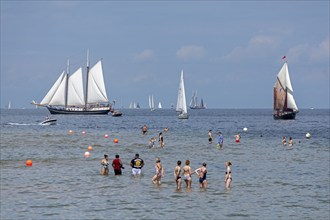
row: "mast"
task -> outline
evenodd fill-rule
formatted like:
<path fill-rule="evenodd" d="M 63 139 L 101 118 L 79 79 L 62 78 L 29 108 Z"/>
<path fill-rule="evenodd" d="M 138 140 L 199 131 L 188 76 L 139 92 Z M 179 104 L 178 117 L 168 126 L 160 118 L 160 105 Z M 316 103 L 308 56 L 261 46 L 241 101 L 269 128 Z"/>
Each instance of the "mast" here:
<path fill-rule="evenodd" d="M 88 94 L 88 86 L 89 70 L 89 48 L 87 51 L 87 60 L 86 69 L 87 73 L 86 80 L 86 88 L 85 103 L 85 110 L 87 110 L 87 106 Z"/>
<path fill-rule="evenodd" d="M 67 66 L 66 75 L 67 75 L 66 79 L 65 98 L 65 108 L 67 108 L 68 96 L 68 87 L 69 73 L 69 57 L 67 61 Z"/>

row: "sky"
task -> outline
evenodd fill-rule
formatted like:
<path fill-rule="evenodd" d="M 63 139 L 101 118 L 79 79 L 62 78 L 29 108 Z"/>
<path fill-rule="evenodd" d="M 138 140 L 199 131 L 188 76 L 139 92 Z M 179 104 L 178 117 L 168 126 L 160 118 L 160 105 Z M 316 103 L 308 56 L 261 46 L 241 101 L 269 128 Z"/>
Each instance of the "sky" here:
<path fill-rule="evenodd" d="M 1 1 L 1 108 L 5 108 L 11 102 L 11 108 L 35 108 L 30 103 L 32 99 L 39 103 L 66 67 L 67 59 L 70 58 L 70 72 L 72 73 L 81 66 L 85 71 L 87 51 L 88 49 L 91 65 L 102 59 L 105 82 L 109 101 L 116 100 L 116 106 L 127 108 L 132 101 L 138 102 L 142 108 L 148 108 L 148 96 L 153 95 L 156 103 L 161 102 L 165 109 L 176 103 L 181 71 L 183 68 L 187 101 L 188 105 L 195 89 L 199 98 L 203 98 L 208 108 L 273 108 L 273 88 L 277 74 L 283 64 L 282 56 L 287 56 L 293 92 L 298 108 L 329 108 L 329 1 L 46 1 Z"/>

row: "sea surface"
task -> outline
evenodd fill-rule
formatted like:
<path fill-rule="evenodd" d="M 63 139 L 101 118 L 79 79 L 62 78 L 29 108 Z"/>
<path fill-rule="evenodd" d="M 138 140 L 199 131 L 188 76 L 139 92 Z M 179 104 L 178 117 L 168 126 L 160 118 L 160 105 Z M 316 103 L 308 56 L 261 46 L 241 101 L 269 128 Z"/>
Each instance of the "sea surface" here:
<path fill-rule="evenodd" d="M 45 109 L 1 109 L 0 196 L 0 219 L 31 219 L 35 220 L 60 219 L 230 219 L 330 219 L 330 203 L 329 187 L 330 179 L 330 146 L 329 109 L 302 109 L 294 120 L 286 121 L 272 119 L 272 109 L 219 109 L 189 110 L 190 118 L 186 120 L 178 120 L 175 110 L 165 109 L 152 112 L 146 109 L 122 109 L 124 116 L 115 118 L 109 115 L 93 116 L 53 115 L 58 121 L 56 125 L 47 126 L 38 124 L 50 113 Z M 192 169 L 200 168 L 203 162 L 207 163 L 207 179 L 210 186 L 206 189 L 199 189 L 197 174 L 193 176 L 192 189 L 188 190 L 183 182 L 181 190 L 177 191 L 173 175 L 173 170 L 178 159 L 184 163 L 186 159 L 190 159 Z M 109 154 L 111 160 L 119 153 L 125 168 L 122 176 L 114 176 L 111 168 L 109 177 L 100 175 L 101 162 L 105 153 Z M 141 177 L 132 177 L 129 163 L 137 152 L 145 162 Z M 165 170 L 165 175 L 160 186 L 153 185 L 151 179 L 155 172 L 155 157 L 160 157 Z M 227 192 L 224 182 L 226 160 L 232 161 L 232 188 Z M 158 139 L 159 132 L 163 132 L 165 147 L 148 148 L 148 142 L 151 137 Z M 224 138 L 224 149 L 220 150 L 216 147 L 216 131 L 222 131 Z M 283 146 L 281 142 L 283 136 L 294 138 L 294 147 Z M 209 128 L 213 131 L 214 142 L 209 145 L 207 136 Z M 142 135 L 141 128 L 145 123 L 149 128 L 146 135 Z M 88 146 L 93 146 L 89 158 L 84 156 Z M 241 133 L 241 143 L 237 144 L 234 137 L 237 133 Z M 30 168 L 24 164 L 29 159 L 34 162 Z M 308 131 L 312 135 L 309 140 L 305 136 Z M 114 143 L 113 139 L 118 139 L 120 143 Z M 169 132 L 164 132 L 165 127 L 169 128 Z"/>

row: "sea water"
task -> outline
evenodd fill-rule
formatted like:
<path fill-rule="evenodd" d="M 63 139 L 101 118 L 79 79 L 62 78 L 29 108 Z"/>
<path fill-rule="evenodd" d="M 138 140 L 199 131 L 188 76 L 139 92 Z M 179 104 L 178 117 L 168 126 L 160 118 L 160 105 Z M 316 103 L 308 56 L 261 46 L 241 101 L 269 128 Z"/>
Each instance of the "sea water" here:
<path fill-rule="evenodd" d="M 272 119 L 272 109 L 219 109 L 189 110 L 189 120 L 178 120 L 174 110 L 167 109 L 152 111 L 145 109 L 134 110 L 123 109 L 123 117 L 99 116 L 53 115 L 58 120 L 56 125 L 46 126 L 39 124 L 49 112 L 45 109 L 5 110 L 1 109 L 1 154 L 0 167 L 1 201 L 0 219 L 199 219 L 330 219 L 329 196 L 329 157 L 329 110 L 307 109 L 301 110 L 294 120 L 285 121 Z M 187 190 L 183 182 L 181 190 L 177 191 L 173 173 L 177 160 L 181 160 L 183 165 L 188 158 L 193 170 L 202 166 L 203 161 L 207 163 L 207 179 L 210 187 L 200 190 L 197 175 L 193 175 L 192 190 Z M 111 168 L 109 177 L 100 175 L 101 161 L 105 153 L 109 154 L 110 162 L 118 153 L 125 166 L 122 176 L 114 176 Z M 137 152 L 145 162 L 141 177 L 132 177 L 129 163 Z M 155 172 L 155 158 L 160 156 L 165 172 L 161 186 L 154 186 L 151 180 Z M 232 162 L 232 188 L 227 192 L 224 182 L 225 164 L 228 160 Z M 158 140 L 159 131 L 163 133 L 165 148 L 154 147 L 150 149 L 147 144 L 152 136 Z M 224 148 L 221 150 L 216 147 L 217 131 L 223 132 Z M 282 136 L 295 139 L 292 147 L 281 145 Z M 208 132 L 211 128 L 214 139 L 212 144 L 208 143 Z M 143 135 L 140 128 L 145 124 L 149 127 L 147 134 Z M 88 158 L 83 157 L 89 145 L 93 147 Z M 241 143 L 237 144 L 234 137 L 237 133 L 241 133 Z M 30 168 L 25 165 L 27 158 L 34 162 Z M 312 135 L 309 140 L 305 136 L 308 131 Z M 113 139 L 118 139 L 120 143 L 114 143 Z M 169 128 L 169 132 L 164 132 L 165 127 Z"/>

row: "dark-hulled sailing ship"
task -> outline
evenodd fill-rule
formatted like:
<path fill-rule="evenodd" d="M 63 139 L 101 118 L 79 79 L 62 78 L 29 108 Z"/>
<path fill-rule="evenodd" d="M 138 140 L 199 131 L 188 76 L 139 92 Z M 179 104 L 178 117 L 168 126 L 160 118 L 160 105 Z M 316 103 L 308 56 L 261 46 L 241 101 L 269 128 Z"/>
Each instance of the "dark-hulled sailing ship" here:
<path fill-rule="evenodd" d="M 296 115 L 299 111 L 293 96 L 293 89 L 292 87 L 288 69 L 288 65 L 286 61 L 282 67 L 277 76 L 277 78 L 274 87 L 274 111 L 273 115 L 274 119 L 281 119 L 286 120 L 295 119 Z"/>
<path fill-rule="evenodd" d="M 111 105 L 107 97 L 104 80 L 101 60 L 96 63 L 92 68 L 89 68 L 89 64 L 88 55 L 87 56 L 87 75 L 85 91 L 85 96 L 83 86 L 82 69 L 81 67 L 71 75 L 69 75 L 68 70 L 63 72 L 39 104 L 32 100 L 32 104 L 45 107 L 49 110 L 51 114 L 81 114 L 85 115 L 96 114 L 108 114 L 111 109 Z"/>

